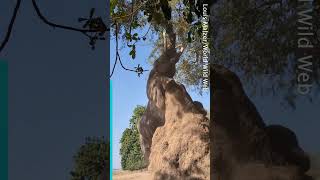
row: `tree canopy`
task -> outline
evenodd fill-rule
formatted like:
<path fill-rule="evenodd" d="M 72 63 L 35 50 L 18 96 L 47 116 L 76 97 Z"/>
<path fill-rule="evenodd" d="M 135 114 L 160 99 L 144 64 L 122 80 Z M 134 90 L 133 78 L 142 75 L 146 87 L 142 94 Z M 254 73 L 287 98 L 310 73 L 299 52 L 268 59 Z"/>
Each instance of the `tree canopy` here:
<path fill-rule="evenodd" d="M 74 157 L 74 162 L 75 162 L 73 170 L 70 172 L 71 178 L 71 180 L 98 180 L 103 173 L 103 171 L 109 171 L 109 143 L 102 137 L 88 137 L 85 144 L 81 146 L 79 150 L 75 156 Z"/>
<path fill-rule="evenodd" d="M 210 29 L 212 34 L 212 61 L 216 63 L 221 64 L 233 69 L 242 75 L 246 84 L 251 84 L 253 91 L 261 90 L 261 94 L 267 93 L 282 94 L 289 104 L 294 106 L 294 99 L 298 96 L 296 88 L 299 83 L 297 79 L 299 66 L 298 59 L 302 57 L 298 44 L 299 38 L 298 33 L 307 33 L 307 31 L 299 32 L 299 26 L 305 26 L 308 24 L 314 27 L 309 33 L 314 33 L 314 36 L 307 37 L 314 46 L 314 50 L 304 50 L 314 57 L 309 68 L 313 71 L 310 74 L 315 86 L 319 87 L 320 68 L 319 63 L 320 52 L 319 45 L 320 40 L 317 36 L 319 21 L 319 6 L 318 1 L 301 3 L 303 2 L 284 0 L 255 1 L 245 0 L 242 1 L 220 1 L 215 5 L 211 15 Z M 312 98 L 311 93 L 307 98 Z"/>
<path fill-rule="evenodd" d="M 312 62 L 312 82 L 315 87 L 313 92 L 319 92 L 319 60 L 320 52 L 318 27 L 320 27 L 319 16 L 319 1 L 299 3 L 288 0 L 283 1 L 279 0 L 257 1 L 243 0 L 223 1 L 209 1 L 210 11 L 210 34 L 211 64 L 221 64 L 236 71 L 242 78 L 244 83 L 251 86 L 251 93 L 260 93 L 261 96 L 270 94 L 282 96 L 292 107 L 298 95 L 296 91 L 298 71 L 298 65 L 299 51 L 297 51 L 297 36 L 299 23 L 312 23 L 314 36 L 310 39 L 315 48 L 307 52 L 314 55 Z M 177 66 L 176 78 L 184 84 L 196 88 L 201 84 L 202 56 L 202 48 L 201 37 L 202 29 L 201 22 L 203 1 L 197 0 L 144 0 L 140 1 L 112 0 L 110 9 L 112 18 L 111 33 L 131 50 L 130 55 L 133 60 L 139 52 L 136 47 L 136 43 L 150 40 L 154 42 L 154 49 L 149 58 L 156 59 L 163 49 L 164 38 L 163 33 L 166 29 L 166 23 L 172 23 L 177 37 L 177 44 L 185 46 L 186 49 Z M 310 101 L 314 95 L 310 93 L 306 96 Z M 304 8 L 313 10 L 309 12 L 302 12 Z M 142 30 L 148 26 L 147 34 Z M 157 37 L 151 38 L 148 33 Z"/>
<path fill-rule="evenodd" d="M 178 64 L 181 73 L 177 77 L 188 85 L 199 85 L 201 80 L 199 71 L 201 66 L 201 50 L 202 45 L 200 40 L 201 30 L 202 1 L 190 0 L 173 0 L 169 1 L 165 0 L 148 0 L 136 1 L 116 0 L 112 0 L 110 9 L 112 21 L 111 28 L 111 34 L 117 39 L 117 44 L 119 43 L 118 38 L 126 46 L 131 49 L 130 55 L 133 60 L 139 52 L 136 48 L 136 44 L 142 42 L 151 41 L 154 45 L 154 49 L 149 58 L 151 62 L 158 57 L 162 50 L 165 38 L 164 33 L 167 29 L 167 23 L 171 23 L 175 27 L 174 30 L 177 36 L 177 44 L 186 48 L 185 54 L 182 58 L 186 60 Z M 196 77 L 187 76 L 186 72 L 190 73 L 190 66 L 197 67 L 193 74 Z M 117 59 L 115 65 L 118 62 Z M 121 59 L 120 62 L 122 64 Z"/>

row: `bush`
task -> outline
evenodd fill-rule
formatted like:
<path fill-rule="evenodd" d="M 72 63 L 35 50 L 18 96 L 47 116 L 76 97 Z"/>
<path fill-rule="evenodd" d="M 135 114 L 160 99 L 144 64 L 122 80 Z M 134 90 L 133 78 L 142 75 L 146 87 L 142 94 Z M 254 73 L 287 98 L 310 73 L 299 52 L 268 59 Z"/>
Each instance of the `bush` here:
<path fill-rule="evenodd" d="M 109 171 L 109 143 L 102 137 L 103 138 L 88 137 L 85 144 L 81 146 L 79 150 L 75 156 L 74 157 L 75 165 L 72 171 L 70 172 L 71 176 L 71 180 L 77 180 L 98 179 L 103 173 L 104 170 Z"/>
<path fill-rule="evenodd" d="M 120 151 L 121 159 L 121 165 L 123 170 L 135 170 L 142 169 L 146 167 L 145 161 L 141 149 L 139 138 L 139 132 L 137 126 L 137 125 L 141 118 L 146 108 L 143 106 L 138 106 L 134 109 L 133 114 L 131 118 L 129 123 L 129 127 L 123 132 L 122 137 L 120 141 L 121 145 Z"/>

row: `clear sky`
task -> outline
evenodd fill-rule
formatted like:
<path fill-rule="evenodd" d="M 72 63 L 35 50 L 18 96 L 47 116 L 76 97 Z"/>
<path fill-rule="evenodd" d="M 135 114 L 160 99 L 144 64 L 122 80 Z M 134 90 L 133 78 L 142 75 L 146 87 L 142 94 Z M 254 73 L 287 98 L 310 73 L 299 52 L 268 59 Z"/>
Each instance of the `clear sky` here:
<path fill-rule="evenodd" d="M 0 59 L 8 61 L 9 65 L 9 180 L 70 180 L 69 173 L 73 164 L 73 157 L 79 148 L 85 141 L 85 136 L 108 136 L 108 93 L 107 80 L 108 68 L 108 41 L 98 42 L 96 50 L 92 52 L 87 39 L 81 33 L 52 28 L 40 21 L 33 8 L 30 1 L 23 1 L 8 45 L 0 55 Z M 55 22 L 82 27 L 77 21 L 78 17 L 87 16 L 91 8 L 95 6 L 97 14 L 105 18 L 108 13 L 106 1 L 96 0 L 87 0 L 83 1 L 73 0 L 67 0 L 43 1 L 37 0 L 39 7 L 47 18 Z M 16 1 L 8 0 L 0 0 L 0 39 L 3 40 Z"/>

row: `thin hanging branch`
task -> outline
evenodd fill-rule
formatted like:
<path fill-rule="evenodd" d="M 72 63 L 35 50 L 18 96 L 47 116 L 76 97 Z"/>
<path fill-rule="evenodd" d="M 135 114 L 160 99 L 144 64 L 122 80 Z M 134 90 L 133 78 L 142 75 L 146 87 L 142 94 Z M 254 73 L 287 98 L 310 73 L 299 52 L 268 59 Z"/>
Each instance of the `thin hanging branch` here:
<path fill-rule="evenodd" d="M 133 72 L 137 73 L 140 78 L 141 73 L 142 75 L 143 73 L 144 72 L 149 70 L 144 70 L 141 66 L 140 68 L 140 64 L 136 67 L 134 68 L 136 69 L 130 69 L 125 67 L 122 62 L 121 57 L 119 53 L 118 42 L 118 34 L 119 36 L 118 32 L 119 32 L 118 30 L 119 26 L 118 28 L 118 23 L 116 23 L 118 22 L 114 23 L 115 27 L 116 45 L 116 56 L 112 71 L 111 70 L 111 74 L 109 76 L 110 79 L 114 73 L 115 69 L 116 66 L 118 61 L 119 61 L 121 66 L 124 70 Z"/>
<path fill-rule="evenodd" d="M 116 65 L 118 60 L 118 53 L 116 53 L 115 64 L 114 62 L 113 68 L 110 75 L 109 74 L 109 78 L 111 78 L 115 70 Z M 117 34 L 118 30 L 118 26 L 115 22 L 116 30 L 115 29 L 116 33 L 116 50 L 118 50 L 118 32 Z"/>
<path fill-rule="evenodd" d="M 83 33 L 96 32 L 98 32 L 98 30 L 94 29 L 81 29 L 68 26 L 56 24 L 57 23 L 53 23 L 47 20 L 42 14 L 35 0 L 32 0 L 32 3 L 35 10 L 40 19 L 46 24 L 55 28 L 55 27 L 58 28 L 69 30 L 76 31 Z"/>
<path fill-rule="evenodd" d="M 47 20 L 45 16 L 43 16 L 35 0 L 32 0 L 32 3 L 35 10 L 39 18 L 46 24 L 50 26 L 55 28 L 59 28 L 69 30 L 78 32 L 82 33 L 86 36 L 91 40 L 91 43 L 93 43 L 97 40 L 103 40 L 103 38 L 97 36 L 101 36 L 105 33 L 104 32 L 111 30 L 109 28 L 105 27 L 104 23 L 99 21 L 99 28 L 96 28 L 82 29 L 69 26 L 61 25 L 51 22 L 48 20 Z M 8 42 L 10 38 L 10 36 L 12 32 L 13 26 L 15 21 L 21 4 L 21 0 L 17 0 L 16 6 L 15 6 L 12 18 L 11 17 L 10 23 L 8 27 L 8 30 L 3 41 L 2 42 L 0 48 L 0 52 L 2 51 Z M 97 33 L 93 35 L 91 35 L 87 34 L 90 33 Z"/>
<path fill-rule="evenodd" d="M 20 7 L 21 1 L 22 0 L 17 0 L 16 6 L 15 6 L 12 18 L 11 19 L 10 24 L 9 24 L 7 32 L 3 41 L 1 44 L 0 49 L 0 53 L 3 50 L 10 38 L 11 33 L 13 28 L 14 23 L 17 16 L 18 11 Z"/>

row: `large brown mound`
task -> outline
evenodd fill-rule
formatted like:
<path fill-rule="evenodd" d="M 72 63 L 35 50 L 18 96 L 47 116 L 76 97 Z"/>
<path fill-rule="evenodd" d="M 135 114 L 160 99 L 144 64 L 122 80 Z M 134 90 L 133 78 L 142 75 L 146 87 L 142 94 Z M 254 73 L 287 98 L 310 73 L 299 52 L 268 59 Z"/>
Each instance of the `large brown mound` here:
<path fill-rule="evenodd" d="M 186 180 L 191 179 L 208 180 L 210 172 L 209 134 L 209 121 L 205 116 L 204 110 L 200 107 L 198 102 L 194 103 L 188 95 L 183 86 L 178 84 L 172 80 L 171 80 L 166 87 L 165 96 L 165 103 L 166 107 L 165 116 L 165 125 L 157 128 L 153 137 L 150 158 L 149 157 L 150 162 L 149 169 L 155 173 L 155 179 L 159 180 L 182 179 Z"/>

